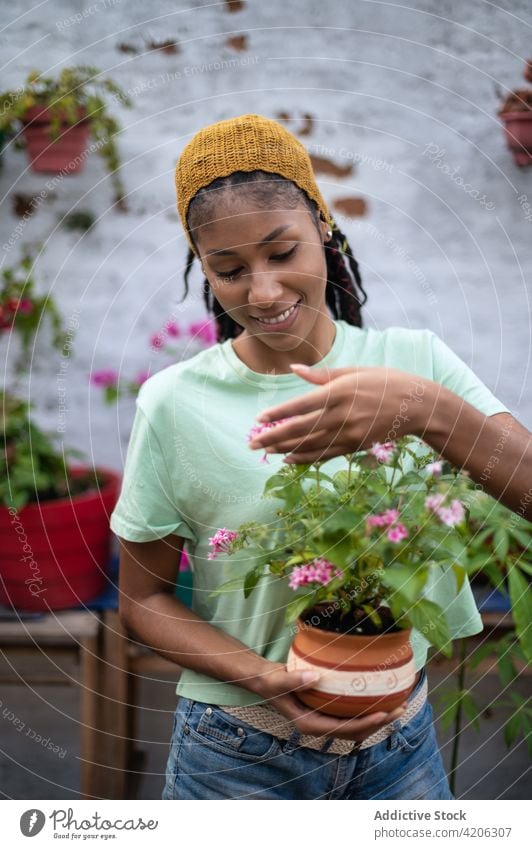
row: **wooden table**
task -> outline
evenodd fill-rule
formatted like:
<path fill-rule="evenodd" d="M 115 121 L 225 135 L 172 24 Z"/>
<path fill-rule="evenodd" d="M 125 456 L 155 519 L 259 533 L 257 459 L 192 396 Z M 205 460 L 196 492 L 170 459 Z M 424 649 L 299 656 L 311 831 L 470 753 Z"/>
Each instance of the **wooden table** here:
<path fill-rule="evenodd" d="M 80 687 L 80 732 L 81 798 L 123 798 L 125 775 L 125 750 L 129 748 L 128 728 L 122 721 L 127 715 L 127 695 L 123 689 L 124 674 L 114 674 L 114 664 L 118 661 L 125 642 L 120 634 L 120 641 L 104 626 L 105 612 L 69 610 L 50 613 L 38 619 L 24 619 L 13 621 L 0 621 L 0 653 L 12 671 L 0 673 L 0 683 L 37 685 L 74 684 Z M 8 655 L 12 650 L 32 655 L 46 655 L 48 651 L 71 653 L 77 656 L 78 679 L 74 680 L 59 668 L 52 668 L 43 673 L 18 674 L 13 664 L 9 662 Z"/>

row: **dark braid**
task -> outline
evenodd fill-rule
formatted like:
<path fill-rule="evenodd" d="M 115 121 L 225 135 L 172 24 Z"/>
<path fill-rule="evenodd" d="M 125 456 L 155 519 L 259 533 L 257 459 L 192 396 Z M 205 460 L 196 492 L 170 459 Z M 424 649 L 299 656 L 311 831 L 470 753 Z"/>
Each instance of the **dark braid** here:
<path fill-rule="evenodd" d="M 346 237 L 334 222 L 333 227 L 333 236 L 331 242 L 326 245 L 327 276 L 326 301 L 335 319 L 343 319 L 348 323 L 355 326 L 362 327 L 361 307 L 367 301 L 367 295 L 363 287 L 358 263 L 353 254 Z M 347 258 L 348 266 L 344 258 Z"/>
<path fill-rule="evenodd" d="M 367 301 L 367 295 L 363 287 L 359 267 L 346 237 L 334 222 L 332 239 L 325 245 L 327 271 L 326 302 L 334 318 L 344 320 L 351 325 L 362 327 L 361 307 Z M 272 182 L 276 195 L 281 195 L 283 202 L 289 208 L 298 204 L 302 197 L 318 222 L 319 218 L 317 207 L 306 194 L 292 183 L 279 175 L 256 171 L 250 173 L 236 172 L 228 177 L 219 179 L 198 192 L 190 206 L 196 216 L 201 206 L 212 201 L 214 190 L 225 190 L 228 186 L 246 183 L 258 198 L 265 203 L 271 203 Z M 244 330 L 224 310 L 213 294 L 206 277 L 203 283 L 204 301 L 208 312 L 214 316 L 216 325 L 218 343 L 237 336 Z M 188 280 L 196 254 L 189 247 L 184 274 L 185 292 L 182 301 L 188 296 Z M 212 195 L 205 194 L 210 190 Z"/>

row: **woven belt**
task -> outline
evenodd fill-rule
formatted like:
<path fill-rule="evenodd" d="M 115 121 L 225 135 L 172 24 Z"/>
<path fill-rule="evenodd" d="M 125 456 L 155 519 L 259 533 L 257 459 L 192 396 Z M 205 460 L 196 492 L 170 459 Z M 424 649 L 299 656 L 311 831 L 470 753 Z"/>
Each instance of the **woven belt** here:
<path fill-rule="evenodd" d="M 396 728 L 398 721 L 402 727 L 419 712 L 427 700 L 428 685 L 426 677 L 421 687 L 408 703 L 402 715 L 395 721 L 383 727 L 373 734 L 360 741 L 337 738 L 332 738 L 325 736 L 300 735 L 296 745 L 320 751 L 327 741 L 333 740 L 326 750 L 330 754 L 344 755 L 370 747 L 388 738 Z M 239 719 L 259 731 L 266 732 L 282 740 L 290 739 L 297 727 L 275 708 L 266 703 L 256 705 L 242 706 L 218 706 L 225 712 Z"/>

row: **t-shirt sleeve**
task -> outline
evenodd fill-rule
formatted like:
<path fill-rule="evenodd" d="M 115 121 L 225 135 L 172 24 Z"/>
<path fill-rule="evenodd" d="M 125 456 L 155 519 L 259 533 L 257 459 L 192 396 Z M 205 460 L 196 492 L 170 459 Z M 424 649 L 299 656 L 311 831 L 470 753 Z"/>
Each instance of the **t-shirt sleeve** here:
<path fill-rule="evenodd" d="M 179 512 L 174 494 L 174 488 L 160 441 L 145 413 L 137 402 L 136 412 L 128 447 L 120 495 L 110 519 L 111 530 L 120 537 L 133 542 L 145 542 L 163 538 L 171 534 L 195 541 L 195 534 Z"/>
<path fill-rule="evenodd" d="M 435 334 L 431 332 L 433 359 L 433 379 L 466 400 L 470 404 L 487 416 L 503 412 L 511 413 L 506 406 L 499 400 L 494 395 L 460 357 L 456 354 Z"/>

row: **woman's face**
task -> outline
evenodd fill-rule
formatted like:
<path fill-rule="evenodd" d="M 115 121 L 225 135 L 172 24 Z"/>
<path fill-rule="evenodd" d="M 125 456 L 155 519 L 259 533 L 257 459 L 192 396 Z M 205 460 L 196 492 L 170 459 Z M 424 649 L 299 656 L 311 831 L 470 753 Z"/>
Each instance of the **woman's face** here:
<path fill-rule="evenodd" d="M 288 372 L 290 363 L 300 362 L 312 364 L 322 359 L 331 347 L 335 329 L 325 303 L 326 271 L 324 244 L 328 227 L 323 221 L 318 226 L 304 202 L 294 209 L 258 209 L 256 200 L 246 199 L 245 191 L 233 191 L 228 198 L 221 197 L 210 216 L 211 220 L 195 228 L 193 233 L 205 274 L 215 297 L 223 308 L 244 330 L 233 342 L 233 347 L 243 361 L 252 369 L 261 372 L 269 371 Z"/>

